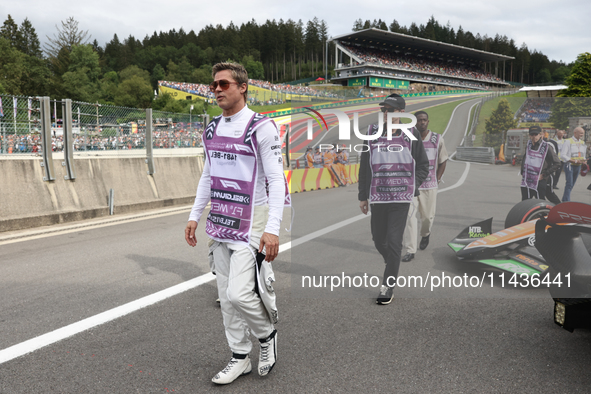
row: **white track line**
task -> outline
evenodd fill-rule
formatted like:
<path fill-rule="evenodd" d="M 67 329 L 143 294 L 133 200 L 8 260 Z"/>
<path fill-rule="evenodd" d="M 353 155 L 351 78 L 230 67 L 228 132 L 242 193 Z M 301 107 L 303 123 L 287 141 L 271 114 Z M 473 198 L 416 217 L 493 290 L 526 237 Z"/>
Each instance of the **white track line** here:
<path fill-rule="evenodd" d="M 437 193 L 439 194 L 440 193 L 457 188 L 463 185 L 463 184 L 467 178 L 470 168 L 470 162 L 465 162 L 466 166 L 464 171 L 457 183 L 449 187 L 443 189 L 439 189 Z"/>
<path fill-rule="evenodd" d="M 448 124 L 442 135 L 442 137 L 444 137 L 448 130 L 450 126 L 456 110 L 461 106 L 470 102 L 468 100 L 457 105 L 452 112 L 452 113 L 448 122 Z M 468 119 L 467 123 L 469 124 L 469 116 Z"/>
<path fill-rule="evenodd" d="M 53 331 L 10 347 L 0 351 L 0 364 L 29 353 L 77 334 L 97 326 L 103 324 L 141 309 L 204 284 L 216 278 L 212 273 L 209 273 L 198 277 L 163 290 L 96 315 Z"/>
<path fill-rule="evenodd" d="M 476 104 L 472 105 L 469 111 L 467 123 L 465 132 L 461 142 L 460 145 L 463 145 L 464 141 L 465 138 L 468 132 L 468 130 L 470 126 L 470 115 L 474 106 L 478 105 L 478 103 L 474 103 Z"/>
<path fill-rule="evenodd" d="M 0 364 L 4 363 L 85 331 L 129 314 L 202 285 L 211 281 L 216 278 L 213 274 L 208 273 L 139 299 L 69 325 L 26 341 L 12 346 L 0 351 Z M 279 253 L 287 251 L 294 247 L 314 239 L 367 217 L 366 215 L 361 214 L 354 217 L 324 228 L 290 242 L 280 245 L 279 249 Z"/>
<path fill-rule="evenodd" d="M 464 171 L 462 175 L 456 184 L 446 188 L 442 189 L 438 189 L 438 194 L 448 190 L 451 190 L 460 187 L 465 181 L 468 175 L 470 167 L 470 162 L 465 162 L 466 166 Z M 460 104 L 456 106 L 451 116 L 447 126 L 442 136 L 443 137 L 448 130 L 452 122 L 454 114 L 457 108 L 464 104 L 468 104 L 470 102 L 468 101 Z M 474 106 L 478 104 L 477 102 L 471 106 L 468 114 L 468 118 L 465 132 L 464 133 L 464 137 L 460 145 L 463 143 L 466 134 L 470 125 L 470 115 Z M 449 161 L 457 162 L 451 158 L 457 154 L 455 150 L 449 157 Z"/>

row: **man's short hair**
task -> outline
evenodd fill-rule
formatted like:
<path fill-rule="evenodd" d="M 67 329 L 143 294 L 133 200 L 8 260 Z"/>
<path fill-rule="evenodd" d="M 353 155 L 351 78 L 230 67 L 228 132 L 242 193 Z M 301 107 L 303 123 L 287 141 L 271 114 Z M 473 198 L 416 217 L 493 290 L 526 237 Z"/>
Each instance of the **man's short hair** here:
<path fill-rule="evenodd" d="M 248 92 L 248 74 L 245 68 L 241 64 L 235 63 L 226 62 L 222 62 L 214 65 L 212 69 L 212 76 L 215 80 L 215 75 L 219 72 L 225 70 L 230 70 L 233 79 L 237 82 L 239 86 L 245 83 L 246 85 L 246 90 L 243 95 L 246 103 Z"/>
<path fill-rule="evenodd" d="M 418 111 L 415 113 L 415 117 L 418 117 L 420 115 L 426 115 L 428 120 L 429 118 L 429 116 L 427 112 L 420 110 L 422 111 Z"/>
<path fill-rule="evenodd" d="M 378 104 L 381 106 L 386 105 L 392 107 L 396 109 L 405 109 L 405 101 L 403 97 L 395 93 L 390 95 L 382 102 Z"/>

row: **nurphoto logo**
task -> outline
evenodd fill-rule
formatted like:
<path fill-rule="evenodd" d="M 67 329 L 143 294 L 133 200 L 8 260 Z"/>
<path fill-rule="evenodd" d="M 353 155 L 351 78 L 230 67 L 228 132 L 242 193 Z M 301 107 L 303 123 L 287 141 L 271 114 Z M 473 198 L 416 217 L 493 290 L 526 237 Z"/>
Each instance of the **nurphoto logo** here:
<path fill-rule="evenodd" d="M 344 111 L 333 109 L 322 109 L 319 111 L 304 107 L 314 113 L 317 117 L 309 113 L 304 113 L 312 118 L 307 120 L 307 140 L 313 140 L 314 136 L 313 127 L 313 119 L 315 121 L 322 130 L 322 121 L 327 131 L 328 125 L 323 115 L 331 114 L 336 116 L 338 120 L 339 134 L 339 141 L 345 141 L 351 139 L 350 121 L 349 117 Z M 414 114 L 397 112 L 396 113 L 388 112 L 386 120 L 386 134 L 387 140 L 392 140 L 393 130 L 399 129 L 412 141 L 416 141 L 417 139 L 410 130 L 418 123 Z M 381 137 L 383 133 L 384 123 L 384 113 L 378 112 L 378 128 L 376 134 L 364 134 L 359 129 L 359 115 L 356 111 L 353 115 L 353 131 L 356 137 L 364 141 L 370 141 L 375 140 Z M 358 145 L 341 147 L 330 144 L 319 144 L 320 150 L 326 150 L 335 149 L 361 152 L 368 149 L 367 145 L 363 144 Z M 393 152 L 401 152 L 402 146 L 396 144 L 388 146 L 388 151 Z M 411 123 L 393 123 L 394 118 L 403 118 L 410 119 Z"/>

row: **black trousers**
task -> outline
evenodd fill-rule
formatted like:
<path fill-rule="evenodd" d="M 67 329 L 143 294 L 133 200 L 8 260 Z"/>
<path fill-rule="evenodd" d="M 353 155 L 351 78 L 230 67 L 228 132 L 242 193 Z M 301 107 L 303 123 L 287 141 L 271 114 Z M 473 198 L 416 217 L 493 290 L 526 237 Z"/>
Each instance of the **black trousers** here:
<path fill-rule="evenodd" d="M 542 179 L 538 181 L 537 190 L 526 188 L 528 187 L 521 187 L 522 201 L 528 199 L 546 199 L 546 190 L 547 184 L 546 179 Z"/>
<path fill-rule="evenodd" d="M 539 180 L 537 190 L 529 189 L 525 187 L 521 187 L 522 201 L 528 199 L 546 199 L 551 202 L 555 204 L 560 204 L 561 202 L 560 198 L 554 193 L 553 188 L 553 178 L 552 176 L 546 179 Z"/>
<path fill-rule="evenodd" d="M 403 237 L 405 227 L 410 203 L 374 203 L 370 205 L 371 207 L 371 230 L 374 243 L 376 248 L 384 259 L 385 265 L 383 284 L 389 287 L 394 287 L 396 277 L 397 278 L 400 265 Z"/>
<path fill-rule="evenodd" d="M 560 199 L 554 192 L 553 186 L 555 185 L 554 176 L 552 175 L 547 179 L 546 180 L 546 199 L 556 205 L 561 203 Z"/>

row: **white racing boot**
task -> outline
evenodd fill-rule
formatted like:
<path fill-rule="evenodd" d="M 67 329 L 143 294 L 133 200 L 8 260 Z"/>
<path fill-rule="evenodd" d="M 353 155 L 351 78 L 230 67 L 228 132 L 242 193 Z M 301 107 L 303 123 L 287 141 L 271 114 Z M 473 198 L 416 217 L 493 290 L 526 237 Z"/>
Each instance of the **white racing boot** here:
<path fill-rule="evenodd" d="M 260 376 L 265 376 L 271 371 L 274 366 L 276 362 L 277 356 L 277 330 L 274 330 L 269 337 L 263 339 L 259 339 L 260 343 L 260 350 L 258 370 Z"/>
<path fill-rule="evenodd" d="M 236 358 L 236 355 L 233 355 L 227 366 L 212 378 L 212 382 L 220 385 L 225 384 L 231 383 L 239 377 L 243 375 L 249 374 L 252 370 L 251 362 L 248 355 L 244 355 L 246 358 Z"/>

